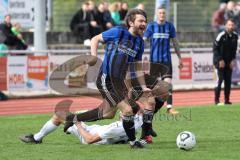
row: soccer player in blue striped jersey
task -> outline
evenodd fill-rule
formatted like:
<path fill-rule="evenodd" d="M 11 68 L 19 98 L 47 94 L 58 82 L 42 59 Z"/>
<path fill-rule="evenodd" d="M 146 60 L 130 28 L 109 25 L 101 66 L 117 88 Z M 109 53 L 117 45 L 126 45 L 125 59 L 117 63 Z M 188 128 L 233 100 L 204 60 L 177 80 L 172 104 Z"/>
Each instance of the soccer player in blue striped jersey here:
<path fill-rule="evenodd" d="M 92 38 L 91 43 L 91 54 L 93 57 L 87 64 L 92 65 L 96 62 L 97 56 L 98 44 L 101 42 L 106 44 L 104 59 L 101 67 L 99 73 L 97 80 L 97 86 L 103 98 L 103 103 L 97 108 L 88 112 L 76 115 L 71 115 L 67 116 L 65 125 L 64 130 L 65 131 L 72 125 L 75 120 L 82 121 L 93 121 L 105 118 L 113 118 L 117 110 L 117 108 L 121 110 L 123 114 L 123 126 L 126 133 L 130 141 L 130 146 L 133 148 L 142 148 L 143 146 L 140 142 L 136 140 L 135 134 L 134 121 L 134 115 L 132 109 L 132 104 L 129 103 L 128 93 L 127 88 L 124 82 L 126 78 L 127 74 L 126 74 L 130 67 L 135 69 L 135 76 L 137 76 L 142 88 L 146 95 L 150 94 L 151 90 L 146 87 L 144 76 L 141 63 L 134 63 L 139 61 L 141 62 L 144 49 L 144 42 L 142 38 L 144 32 L 146 28 L 146 13 L 143 11 L 138 9 L 134 9 L 129 11 L 126 17 L 126 23 L 127 27 L 116 27 L 108 30 Z M 112 116 L 106 117 L 110 112 Z M 135 65 L 132 67 L 130 66 Z"/>
<path fill-rule="evenodd" d="M 160 78 L 170 83 L 172 83 L 172 64 L 170 48 L 170 41 L 172 41 L 175 51 L 179 59 L 179 68 L 181 69 L 183 66 L 180 53 L 179 45 L 176 36 L 175 28 L 172 23 L 166 21 L 166 12 L 165 8 L 161 7 L 160 6 L 157 10 L 157 21 L 152 22 L 148 24 L 146 31 L 144 34 L 144 40 L 145 40 L 149 39 L 151 48 L 150 53 L 150 75 L 156 77 L 156 78 Z M 168 97 L 167 103 L 168 113 L 175 114 L 179 112 L 172 108 L 172 94 Z"/>

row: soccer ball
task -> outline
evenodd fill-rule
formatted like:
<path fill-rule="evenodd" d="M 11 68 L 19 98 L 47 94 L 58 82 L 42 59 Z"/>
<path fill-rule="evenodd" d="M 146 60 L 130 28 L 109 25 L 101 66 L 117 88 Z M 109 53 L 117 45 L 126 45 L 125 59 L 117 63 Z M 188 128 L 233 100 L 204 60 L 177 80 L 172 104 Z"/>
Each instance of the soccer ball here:
<path fill-rule="evenodd" d="M 184 132 L 179 133 L 176 140 L 176 145 L 177 143 L 178 148 L 185 150 L 191 150 L 196 144 L 196 140 L 195 136 L 192 132 L 186 131 L 182 131 Z"/>

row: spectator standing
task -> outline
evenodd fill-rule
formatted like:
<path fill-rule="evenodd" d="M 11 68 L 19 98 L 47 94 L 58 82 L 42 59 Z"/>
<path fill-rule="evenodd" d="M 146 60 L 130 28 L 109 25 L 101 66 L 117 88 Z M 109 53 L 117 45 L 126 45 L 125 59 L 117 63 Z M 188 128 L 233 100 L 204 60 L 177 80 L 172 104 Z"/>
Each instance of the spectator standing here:
<path fill-rule="evenodd" d="M 27 49 L 27 46 L 25 40 L 24 41 L 23 37 L 21 33 L 21 27 L 20 23 L 16 23 L 12 26 L 11 30 L 14 35 L 18 38 L 18 43 L 16 45 L 16 49 L 21 49 L 19 50 L 23 49 Z"/>
<path fill-rule="evenodd" d="M 95 35 L 99 34 L 104 31 L 112 27 L 113 26 L 112 23 L 111 19 L 109 19 L 105 18 L 106 11 L 105 8 L 104 3 L 100 3 L 96 9 L 92 11 L 94 12 L 92 12 L 93 14 L 94 19 L 97 23 L 97 26 L 95 30 Z"/>
<path fill-rule="evenodd" d="M 239 35 L 240 33 L 240 2 L 238 2 L 237 4 L 236 2 L 235 9 L 235 20 L 236 30 Z"/>
<path fill-rule="evenodd" d="M 214 31 L 219 33 L 220 32 L 224 30 L 225 19 L 224 16 L 226 8 L 226 4 L 224 3 L 220 4 L 220 5 L 219 9 L 214 12 L 212 18 L 212 28 Z"/>
<path fill-rule="evenodd" d="M 83 38 L 85 39 L 89 39 L 90 37 L 90 31 L 89 29 L 91 25 L 95 26 L 96 24 L 90 11 L 89 4 L 90 3 L 86 2 L 84 4 L 83 2 L 81 9 L 75 13 L 75 14 L 72 19 L 70 23 L 70 28 L 73 33 L 78 36 L 80 35 L 78 34 L 82 34 Z"/>
<path fill-rule="evenodd" d="M 104 20 L 108 23 L 106 24 L 107 28 L 108 29 L 112 28 L 114 24 L 113 20 L 111 16 L 111 14 L 109 10 L 109 3 L 105 1 L 106 2 L 103 2 L 105 12 L 104 10 Z"/>
<path fill-rule="evenodd" d="M 14 50 L 15 49 L 26 49 L 23 45 L 21 41 L 21 40 L 18 39 L 17 36 L 15 36 L 11 29 L 12 29 L 11 18 L 11 16 L 10 15 L 6 15 L 4 19 L 4 22 L 0 24 L 0 30 L 1 38 L 2 42 L 0 43 L 3 43 L 8 46 L 12 46 Z M 20 48 L 16 48 L 17 45 Z"/>
<path fill-rule="evenodd" d="M 11 31 L 12 26 L 11 21 L 11 16 L 9 15 L 5 15 L 3 23 L 0 24 L 1 37 L 2 41 L 1 43 L 13 45 L 16 43 L 14 42 L 16 37 L 15 37 Z"/>
<path fill-rule="evenodd" d="M 221 104 L 219 99 L 220 97 L 221 87 L 223 80 L 224 82 L 224 88 L 225 104 L 229 105 L 233 104 L 230 101 L 231 82 L 232 80 L 232 70 L 235 62 L 237 46 L 238 36 L 236 32 L 234 31 L 235 27 L 235 24 L 233 19 L 229 19 L 228 21 L 227 19 L 225 26 L 225 30 L 218 34 L 218 35 L 213 45 L 213 54 L 214 52 L 213 61 L 214 65 L 216 69 L 218 79 L 217 80 L 217 85 L 214 90 L 215 94 L 215 104 L 217 105 Z"/>
<path fill-rule="evenodd" d="M 120 12 L 120 6 L 118 2 L 116 2 L 112 3 L 109 7 L 109 9 L 111 14 L 112 20 L 113 18 L 114 25 L 121 25 L 122 23 L 121 18 L 120 20 L 120 15 L 119 10 Z"/>
<path fill-rule="evenodd" d="M 145 11 L 145 5 L 143 3 L 139 3 L 136 7 L 137 9 L 141 9 L 141 10 Z"/>
<path fill-rule="evenodd" d="M 124 21 L 126 15 L 128 11 L 128 3 L 127 2 L 123 2 L 122 4 L 121 2 L 121 8 L 119 12 L 120 14 L 120 20 L 123 21 Z"/>
<path fill-rule="evenodd" d="M 227 3 L 227 7 L 225 12 L 224 17 L 225 20 L 229 19 L 233 19 L 235 23 L 235 16 L 236 18 L 235 13 L 235 2 L 234 1 L 230 1 Z"/>

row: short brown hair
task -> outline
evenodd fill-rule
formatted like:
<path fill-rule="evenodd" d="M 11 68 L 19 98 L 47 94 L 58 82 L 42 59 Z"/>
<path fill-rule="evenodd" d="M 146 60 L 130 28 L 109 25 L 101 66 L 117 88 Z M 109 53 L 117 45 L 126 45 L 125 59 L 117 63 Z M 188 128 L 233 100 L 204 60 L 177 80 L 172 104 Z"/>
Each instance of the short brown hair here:
<path fill-rule="evenodd" d="M 147 16 L 145 11 L 138 9 L 131 9 L 127 14 L 125 20 L 126 26 L 129 28 L 130 27 L 129 22 L 134 22 L 136 18 L 137 13 L 138 14 L 144 16 L 146 19 L 147 21 Z"/>
<path fill-rule="evenodd" d="M 164 101 L 166 101 L 169 96 L 169 94 L 172 89 L 172 85 L 169 83 L 165 81 L 161 80 L 154 86 L 154 88 L 152 90 L 152 94 L 157 97 L 159 97 Z"/>
<path fill-rule="evenodd" d="M 166 10 L 166 8 L 165 7 L 161 5 L 162 6 L 160 6 L 157 8 L 158 10 L 162 9 Z"/>
<path fill-rule="evenodd" d="M 233 22 L 235 25 L 235 22 L 233 18 L 228 18 L 230 19 L 225 20 L 225 24 L 229 21 Z"/>

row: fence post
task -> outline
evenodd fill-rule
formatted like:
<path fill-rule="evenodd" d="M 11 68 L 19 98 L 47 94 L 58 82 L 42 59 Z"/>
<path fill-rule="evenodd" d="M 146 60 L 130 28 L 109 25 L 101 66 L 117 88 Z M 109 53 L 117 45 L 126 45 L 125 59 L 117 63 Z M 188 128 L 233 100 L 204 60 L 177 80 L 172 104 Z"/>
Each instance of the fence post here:
<path fill-rule="evenodd" d="M 43 50 L 47 49 L 46 40 L 46 19 L 45 21 L 46 15 L 45 11 L 46 9 L 46 1 L 40 0 L 35 0 L 34 3 L 34 24 L 35 28 L 34 33 L 34 46 L 35 50 Z M 37 55 L 43 55 L 43 53 L 37 53 Z"/>

